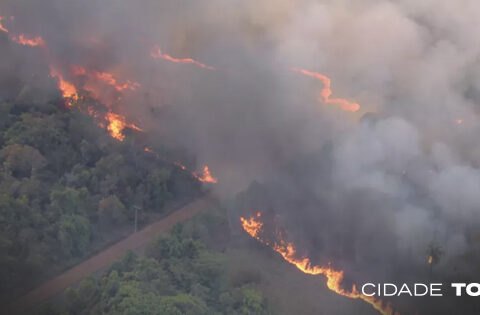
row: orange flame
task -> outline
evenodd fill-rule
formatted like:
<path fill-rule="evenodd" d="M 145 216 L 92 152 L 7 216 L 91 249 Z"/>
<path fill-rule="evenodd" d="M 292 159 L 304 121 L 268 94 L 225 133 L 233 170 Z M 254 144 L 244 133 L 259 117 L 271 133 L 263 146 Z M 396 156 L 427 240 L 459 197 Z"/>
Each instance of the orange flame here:
<path fill-rule="evenodd" d="M 108 122 L 108 124 L 107 128 L 110 133 L 111 136 L 116 139 L 122 142 L 125 138 L 123 131 L 126 127 L 139 131 L 143 131 L 142 129 L 135 125 L 130 123 L 127 123 L 125 117 L 121 115 L 111 112 L 110 112 L 106 114 L 105 118 Z"/>
<path fill-rule="evenodd" d="M 123 84 L 118 83 L 117 79 L 115 78 L 113 74 L 105 72 L 100 72 L 96 71 L 88 72 L 83 66 L 75 65 L 71 67 L 73 74 L 78 76 L 82 75 L 86 75 L 90 78 L 94 78 L 95 80 L 102 81 L 111 86 L 120 92 L 128 89 L 132 91 L 136 90 L 140 85 L 139 83 L 128 80 Z"/>
<path fill-rule="evenodd" d="M 432 264 L 433 260 L 433 256 L 429 256 L 428 259 L 428 263 L 431 264 Z"/>
<path fill-rule="evenodd" d="M 271 243 L 268 241 L 262 239 L 259 235 L 263 227 L 263 222 L 260 221 L 261 213 L 257 212 L 256 217 L 251 217 L 248 219 L 241 217 L 240 219 L 243 229 L 252 237 L 270 247 L 277 252 L 288 262 L 304 273 L 314 275 L 324 275 L 327 279 L 327 287 L 334 292 L 343 296 L 354 299 L 361 299 L 369 304 L 383 315 L 399 315 L 399 313 L 394 311 L 390 303 L 385 304 L 383 301 L 372 296 L 365 296 L 358 291 L 354 284 L 349 292 L 341 286 L 344 276 L 343 271 L 327 267 L 312 265 L 311 261 L 307 257 L 297 258 L 296 250 L 293 243 L 284 240 L 279 233 L 277 234 L 278 240 Z"/>
<path fill-rule="evenodd" d="M 122 91 L 128 89 L 133 91 L 141 85 L 139 83 L 128 80 L 123 84 L 118 84 L 117 81 L 113 75 L 109 73 L 103 72 L 94 72 L 94 76 L 98 79 L 103 81 L 115 88 L 118 91 Z"/>
<path fill-rule="evenodd" d="M 2 18 L 0 15 L 0 31 L 7 33 L 9 33 L 8 29 L 2 25 L 3 16 Z"/>
<path fill-rule="evenodd" d="M 191 175 L 199 181 L 204 182 L 216 184 L 218 181 L 218 179 L 212 176 L 208 166 L 204 166 L 203 170 L 203 174 L 199 174 L 196 172 L 191 172 Z M 172 163 L 181 169 L 187 171 L 187 167 L 181 163 L 177 161 L 176 162 Z"/>
<path fill-rule="evenodd" d="M 177 166 L 181 169 L 183 170 L 187 170 L 186 166 L 177 161 L 177 162 L 172 163 Z"/>
<path fill-rule="evenodd" d="M 26 46 L 36 47 L 37 46 L 45 46 L 45 43 L 42 37 L 38 36 L 34 37 L 30 37 L 24 34 L 21 34 L 17 36 L 15 35 L 10 35 L 11 40 L 19 44 Z"/>
<path fill-rule="evenodd" d="M 330 104 L 335 104 L 339 106 L 342 110 L 346 111 L 355 112 L 360 109 L 360 105 L 354 102 L 350 102 L 344 99 L 336 98 L 329 98 L 332 94 L 331 85 L 331 79 L 324 75 L 319 73 L 313 72 L 303 69 L 296 68 L 292 68 L 292 71 L 298 72 L 304 75 L 316 78 L 322 82 L 324 86 L 320 93 L 323 102 Z"/>
<path fill-rule="evenodd" d="M 56 78 L 58 82 L 58 87 L 62 92 L 62 97 L 70 100 L 66 103 L 71 106 L 71 100 L 78 100 L 78 96 L 76 87 L 71 83 L 63 79 L 63 76 L 52 66 L 50 66 L 50 76 Z M 34 37 L 30 37 L 23 34 L 17 35 L 10 35 L 9 38 L 13 41 L 17 43 L 22 45 L 35 47 L 36 46 L 40 46 L 44 47 L 46 44 L 42 37 L 38 36 Z M 6 28 L 2 26 L 1 22 L 3 18 L 0 16 L 0 30 L 7 33 L 10 32 Z M 13 16 L 9 18 L 12 20 L 15 18 Z"/>
<path fill-rule="evenodd" d="M 144 131 L 134 124 L 127 123 L 124 116 L 109 111 L 103 118 L 108 122 L 107 128 L 111 135 L 111 136 L 120 141 L 124 140 L 123 130 L 127 127 L 139 131 Z M 75 85 L 65 80 L 60 72 L 58 71 L 51 65 L 50 68 L 50 75 L 58 80 L 58 87 L 61 91 L 64 98 L 67 99 L 67 103 L 70 107 L 73 101 L 78 101 L 78 93 Z M 126 89 L 135 90 L 141 84 L 127 80 L 123 85 L 117 83 L 117 81 L 112 74 L 100 72 L 94 72 L 93 75 L 97 80 L 101 80 L 112 86 L 118 91 L 122 91 Z M 10 39 L 20 44 L 30 46 L 46 46 L 46 44 L 41 37 L 29 37 L 23 34 L 17 35 L 19 36 L 9 35 Z M 72 66 L 71 68 L 73 75 L 86 75 L 87 73 L 86 68 L 79 66 Z M 88 112 L 92 117 L 99 118 L 97 112 L 90 108 L 89 107 Z M 0 16 L 0 30 L 8 33 L 8 30 L 1 24 L 2 18 Z M 96 89 L 85 87 L 86 90 L 93 94 L 95 94 Z M 104 123 L 100 121 L 99 125 L 105 127 Z"/>
<path fill-rule="evenodd" d="M 58 80 L 58 87 L 62 92 L 62 96 L 67 99 L 71 99 L 75 101 L 78 100 L 78 95 L 77 90 L 75 86 L 69 82 L 64 80 L 62 75 L 54 68 L 50 66 L 50 75 Z M 71 105 L 71 102 L 66 102 L 70 105 Z"/>
<path fill-rule="evenodd" d="M 40 46 L 44 46 L 45 44 L 43 38 L 39 36 L 33 37 L 23 34 L 17 35 L 10 34 L 9 38 L 13 41 L 19 44 L 26 46 L 33 46 L 31 47 Z M 2 21 L 4 18 L 0 16 L 0 31 L 9 34 L 9 30 L 4 26 L 3 27 Z M 12 20 L 15 18 L 13 16 L 9 18 Z"/>
<path fill-rule="evenodd" d="M 263 227 L 263 222 L 257 221 L 256 221 L 254 217 L 252 217 L 248 220 L 242 217 L 240 219 L 243 229 L 252 237 L 261 241 L 259 237 L 259 234 Z M 261 213 L 257 211 L 257 217 L 259 218 L 261 217 Z"/>
<path fill-rule="evenodd" d="M 123 134 L 123 130 L 127 127 L 139 131 L 143 131 L 142 129 L 134 124 L 126 122 L 126 118 L 122 115 L 111 112 L 109 112 L 103 117 L 108 123 L 106 127 L 112 137 L 120 141 L 123 141 L 125 137 Z M 64 98 L 70 99 L 75 101 L 78 100 L 78 95 L 77 90 L 75 86 L 69 82 L 64 80 L 62 76 L 51 66 L 51 76 L 57 78 L 58 82 L 58 86 L 61 91 Z M 73 75 L 83 75 L 87 73 L 84 67 L 78 66 L 71 66 Z M 88 113 L 93 117 L 100 118 L 97 112 L 89 108 Z M 86 91 L 87 90 L 94 95 L 96 94 L 94 89 L 86 87 Z M 106 125 L 102 122 L 98 124 L 102 127 Z M 71 106 L 71 101 L 67 103 Z M 108 78 L 108 75 L 103 77 Z"/>
<path fill-rule="evenodd" d="M 40 46 L 44 46 L 45 44 L 43 38 L 39 36 L 33 37 L 23 34 L 17 35 L 10 34 L 9 38 L 13 41 L 19 44 L 26 46 L 33 46 L 31 47 Z M 4 18 L 0 16 L 0 31 L 9 34 L 9 30 L 4 26 L 3 27 L 2 21 Z M 13 17 L 10 18 L 13 19 Z"/>
<path fill-rule="evenodd" d="M 209 169 L 208 166 L 204 166 L 202 175 L 200 175 L 195 172 L 194 172 L 191 174 L 199 180 L 199 181 L 204 182 L 212 183 L 216 184 L 218 182 L 217 178 L 214 178 L 211 174 Z"/>
<path fill-rule="evenodd" d="M 84 75 L 87 76 L 88 80 L 82 88 L 90 93 L 93 97 L 97 98 L 102 95 L 102 87 L 97 84 L 98 80 L 104 82 L 121 92 L 126 89 L 134 90 L 141 85 L 139 83 L 128 80 L 123 84 L 119 84 L 116 78 L 111 74 L 106 72 L 88 71 L 86 68 L 79 65 L 74 65 L 70 67 L 73 75 L 78 76 Z M 127 127 L 139 131 L 143 131 L 141 128 L 131 123 L 127 123 L 125 116 L 109 111 L 104 117 L 108 124 L 102 122 L 98 125 L 102 127 L 106 127 L 112 137 L 120 141 L 124 140 L 123 130 Z M 112 101 L 107 99 L 102 100 L 110 109 Z M 92 111 L 88 113 L 93 117 L 97 117 L 98 113 Z M 145 152 L 150 152 L 149 149 L 145 148 Z"/>
<path fill-rule="evenodd" d="M 162 52 L 159 46 L 155 45 L 153 50 L 151 53 L 151 57 L 155 58 L 159 58 L 175 63 L 193 64 L 199 67 L 209 70 L 215 70 L 215 68 L 210 66 L 208 66 L 193 59 L 189 58 L 184 58 L 178 59 L 180 58 L 175 58 L 167 54 L 162 53 Z"/>

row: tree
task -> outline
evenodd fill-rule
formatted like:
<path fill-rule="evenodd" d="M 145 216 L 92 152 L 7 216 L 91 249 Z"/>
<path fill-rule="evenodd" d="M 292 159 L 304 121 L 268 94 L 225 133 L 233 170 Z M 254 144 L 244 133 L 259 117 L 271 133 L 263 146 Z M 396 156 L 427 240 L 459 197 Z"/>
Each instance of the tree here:
<path fill-rule="evenodd" d="M 99 216 L 102 221 L 108 224 L 119 224 L 124 223 L 127 219 L 127 210 L 123 204 L 118 198 L 117 196 L 113 195 L 105 198 L 100 201 L 98 206 Z"/>
<path fill-rule="evenodd" d="M 243 291 L 243 297 L 241 309 L 241 314 L 248 315 L 259 315 L 266 314 L 263 304 L 263 298 L 261 294 L 257 291 L 251 288 L 245 288 Z"/>
<path fill-rule="evenodd" d="M 66 170 L 70 166 L 75 164 L 78 156 L 70 145 L 69 140 L 65 131 L 65 126 L 63 121 L 54 115 L 33 115 L 30 113 L 25 113 L 20 116 L 22 118 L 5 131 L 5 140 L 7 144 L 14 144 L 27 145 L 35 148 L 48 160 L 50 165 L 53 166 L 55 172 L 59 173 Z"/>
<path fill-rule="evenodd" d="M 61 100 L 44 101 L 50 94 L 41 94 L 37 86 L 27 87 L 16 97 L 22 86 L 18 86 L 9 98 L 17 101 L 0 102 L 0 303 L 9 298 L 10 294 L 45 280 L 45 275 L 51 275 L 53 271 L 65 268 L 72 258 L 87 254 L 96 235 L 110 233 L 113 228 L 127 224 L 129 219 L 133 219 L 133 212 L 128 210 L 134 205 L 143 206 L 142 216 L 148 219 L 149 211 L 160 209 L 170 197 L 170 191 L 175 185 L 176 179 L 170 176 L 171 164 L 151 154 L 146 154 L 136 141 L 119 142 L 111 138 L 106 130 L 98 126 L 98 121 L 86 113 L 93 108 L 102 116 L 108 109 L 87 96 L 70 108 L 65 108 Z M 157 275 L 152 266 L 137 272 L 136 259 L 121 275 L 141 278 L 142 288 L 149 286 L 161 294 L 174 295 L 178 293 L 167 269 L 162 267 Z M 195 259 L 197 248 L 191 241 L 170 240 L 166 250 L 174 260 L 186 255 L 186 260 Z M 200 184 L 185 171 L 184 176 L 195 184 L 182 192 L 181 198 L 188 199 L 198 194 Z M 149 277 L 157 277 L 147 285 L 143 280 Z M 95 301 L 88 301 L 100 307 Z"/>
<path fill-rule="evenodd" d="M 161 314 L 176 314 L 195 315 L 210 314 L 208 308 L 203 300 L 202 301 L 199 297 L 195 297 L 189 294 L 178 294 L 180 295 L 172 296 L 162 297 L 161 301 L 161 305 L 164 312 L 167 312 Z"/>
<path fill-rule="evenodd" d="M 170 171 L 163 169 L 157 169 L 150 173 L 149 174 L 146 181 L 147 185 L 147 189 L 149 192 L 151 201 L 151 205 L 155 210 L 159 210 L 163 207 L 165 203 L 170 197 L 167 186 L 167 183 L 170 177 Z"/>
<path fill-rule="evenodd" d="M 78 189 L 66 187 L 60 187 L 51 191 L 50 197 L 51 203 L 50 208 L 58 214 L 72 214 L 85 215 L 91 211 L 90 195 L 87 189 L 85 188 Z"/>
<path fill-rule="evenodd" d="M 8 170 L 16 177 L 29 177 L 36 171 L 43 169 L 47 164 L 46 160 L 40 152 L 34 148 L 30 146 L 26 145 L 13 144 L 5 147 L 0 151 L 0 159 L 3 163 L 3 166 Z"/>
<path fill-rule="evenodd" d="M 61 219 L 59 225 L 58 232 L 57 236 L 60 243 L 63 254 L 67 256 L 78 256 L 84 253 L 90 243 L 91 237 L 91 226 L 89 221 L 84 217 L 77 215 L 64 215 Z"/>

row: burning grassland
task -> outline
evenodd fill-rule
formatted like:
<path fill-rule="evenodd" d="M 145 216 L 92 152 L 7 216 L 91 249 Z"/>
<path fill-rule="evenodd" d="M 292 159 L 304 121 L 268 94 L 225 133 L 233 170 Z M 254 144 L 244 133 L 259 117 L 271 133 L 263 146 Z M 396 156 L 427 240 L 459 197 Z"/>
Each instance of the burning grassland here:
<path fill-rule="evenodd" d="M 151 57 L 155 59 L 162 59 L 173 63 L 188 64 L 192 64 L 198 67 L 208 70 L 215 70 L 215 68 L 210 66 L 208 66 L 194 59 L 190 58 L 176 58 L 162 52 L 162 51 L 158 45 L 155 45 L 151 53 Z"/>
<path fill-rule="evenodd" d="M 49 88 L 69 108 L 89 114 L 120 147 L 140 142 L 140 148 L 149 147 L 144 154 L 175 165 L 174 172 L 200 183 L 216 183 L 214 190 L 227 198 L 255 182 L 276 181 L 266 203 L 285 220 L 290 238 L 269 243 L 282 257 L 304 271 L 335 278 L 342 269 L 356 280 L 371 277 L 392 281 L 396 278 L 455 277 L 461 268 L 463 278 L 472 277 L 477 262 L 476 235 L 478 228 L 480 152 L 477 147 L 480 96 L 479 47 L 476 28 L 480 7 L 477 0 L 443 1 L 419 4 L 414 1 L 363 1 L 318 3 L 314 1 L 243 1 L 169 2 L 149 1 L 136 4 L 121 0 L 110 4 L 88 0 L 83 2 L 46 0 L 41 2 L 6 0 L 0 4 L 0 45 L 11 53 L 0 61 L 1 102 L 19 98 L 26 104 L 36 103 L 30 85 L 14 90 L 15 82 L 48 81 Z M 340 294 L 361 299 L 347 280 L 330 283 Z M 333 257 L 340 269 L 327 272 L 319 257 Z M 444 249 L 444 257 L 424 253 L 429 241 Z M 431 306 L 451 314 L 455 303 L 446 303 Z M 257 221 L 246 218 L 245 228 L 255 230 Z M 162 156 L 164 146 L 179 154 Z M 298 252 L 309 252 L 307 262 Z M 251 208 L 269 209 L 262 204 Z"/>
<path fill-rule="evenodd" d="M 377 298 L 366 296 L 360 293 L 354 284 L 350 290 L 344 288 L 342 282 L 344 278 L 344 272 L 336 269 L 330 266 L 321 266 L 315 265 L 306 257 L 299 257 L 294 244 L 286 240 L 284 234 L 279 230 L 275 231 L 274 241 L 269 241 L 262 238 L 263 229 L 263 225 L 261 212 L 257 212 L 256 216 L 253 216 L 247 219 L 242 217 L 240 219 L 242 227 L 249 235 L 264 244 L 270 247 L 284 258 L 288 262 L 304 273 L 314 275 L 322 275 L 326 277 L 327 281 L 327 287 L 336 293 L 343 296 L 354 299 L 360 299 L 371 305 L 374 309 L 378 311 L 383 315 L 400 315 L 392 307 L 390 303 L 387 303 Z"/>
<path fill-rule="evenodd" d="M 331 79 L 324 75 L 320 73 L 314 72 L 308 71 L 310 70 L 296 68 L 292 68 L 292 71 L 297 72 L 303 75 L 307 76 L 312 77 L 322 82 L 323 86 L 321 89 L 320 94 L 319 101 L 328 104 L 332 104 L 337 106 L 341 108 L 342 110 L 352 112 L 356 112 L 360 109 L 360 105 L 358 103 L 347 101 L 346 99 L 338 98 L 331 98 L 332 93 L 331 84 Z"/>

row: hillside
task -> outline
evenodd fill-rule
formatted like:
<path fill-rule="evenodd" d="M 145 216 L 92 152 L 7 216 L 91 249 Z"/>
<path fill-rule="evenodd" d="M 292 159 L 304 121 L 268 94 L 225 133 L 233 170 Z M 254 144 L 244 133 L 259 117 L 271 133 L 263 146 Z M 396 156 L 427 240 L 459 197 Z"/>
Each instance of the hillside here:
<path fill-rule="evenodd" d="M 231 256 L 222 252 L 227 248 L 220 249 L 224 244 L 220 245 L 218 241 L 221 237 L 228 237 L 228 224 L 223 209 L 213 208 L 184 224 L 177 224 L 170 233 L 161 235 L 146 248 L 145 255 L 140 256 L 131 252 L 112 265 L 99 277 L 91 277 L 82 281 L 77 288 L 70 288 L 65 291 L 64 306 L 55 306 L 49 303 L 42 304 L 36 313 L 40 315 L 69 314 L 73 315 L 92 314 L 167 314 L 175 315 L 186 314 L 190 315 L 213 314 L 248 314 L 263 315 L 269 314 L 266 301 L 254 278 L 246 276 L 233 269 L 230 262 Z"/>
<path fill-rule="evenodd" d="M 135 210 L 139 210 L 138 223 L 141 226 L 164 215 L 177 205 L 193 199 L 200 194 L 200 183 L 188 172 L 172 164 L 158 154 L 152 154 L 143 150 L 141 134 L 129 129 L 123 131 L 125 138 L 123 142 L 117 141 L 81 108 L 94 100 L 79 102 L 72 107 L 65 106 L 65 101 L 59 98 L 48 101 L 42 101 L 48 98 L 35 88 L 25 85 L 16 96 L 0 101 L 0 295 L 3 300 L 9 300 L 54 274 L 78 262 L 103 246 L 131 233 L 134 228 Z"/>

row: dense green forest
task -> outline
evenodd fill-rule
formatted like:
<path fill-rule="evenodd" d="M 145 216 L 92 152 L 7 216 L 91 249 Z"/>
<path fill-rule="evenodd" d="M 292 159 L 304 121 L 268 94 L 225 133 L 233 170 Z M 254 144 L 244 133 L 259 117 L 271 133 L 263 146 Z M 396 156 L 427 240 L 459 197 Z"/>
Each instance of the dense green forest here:
<path fill-rule="evenodd" d="M 84 112 L 82 106 L 94 100 L 79 102 L 71 109 L 59 98 L 46 102 L 26 85 L 14 99 L 0 101 L 0 295 L 3 300 L 8 300 L 30 288 L 42 280 L 68 267 L 92 253 L 96 244 L 99 250 L 102 243 L 112 242 L 133 230 L 135 208 L 140 209 L 139 224 L 146 224 L 153 218 L 165 215 L 172 205 L 191 200 L 200 193 L 200 184 L 189 173 L 154 155 L 143 151 L 141 135 L 125 128 L 125 141 L 120 142 L 110 137 L 107 130 L 98 126 L 98 122 Z M 138 264 L 149 264 L 153 261 L 147 260 Z M 101 108 L 101 104 L 95 104 L 96 108 Z"/>
<path fill-rule="evenodd" d="M 98 278 L 89 278 L 82 281 L 77 288 L 68 288 L 65 293 L 65 307 L 60 311 L 50 304 L 43 304 L 37 312 L 42 315 L 69 314 L 73 315 L 90 314 L 139 314 L 191 315 L 214 314 L 242 314 L 257 315 L 268 314 L 266 301 L 257 287 L 256 278 L 244 273 L 232 272 L 229 267 L 228 256 L 219 250 L 227 243 L 218 244 L 219 236 L 227 236 L 228 225 L 224 210 L 211 210 L 184 224 L 177 224 L 169 235 L 161 235 L 146 248 L 144 257 L 140 257 L 131 251 L 122 259 L 115 263 Z"/>

